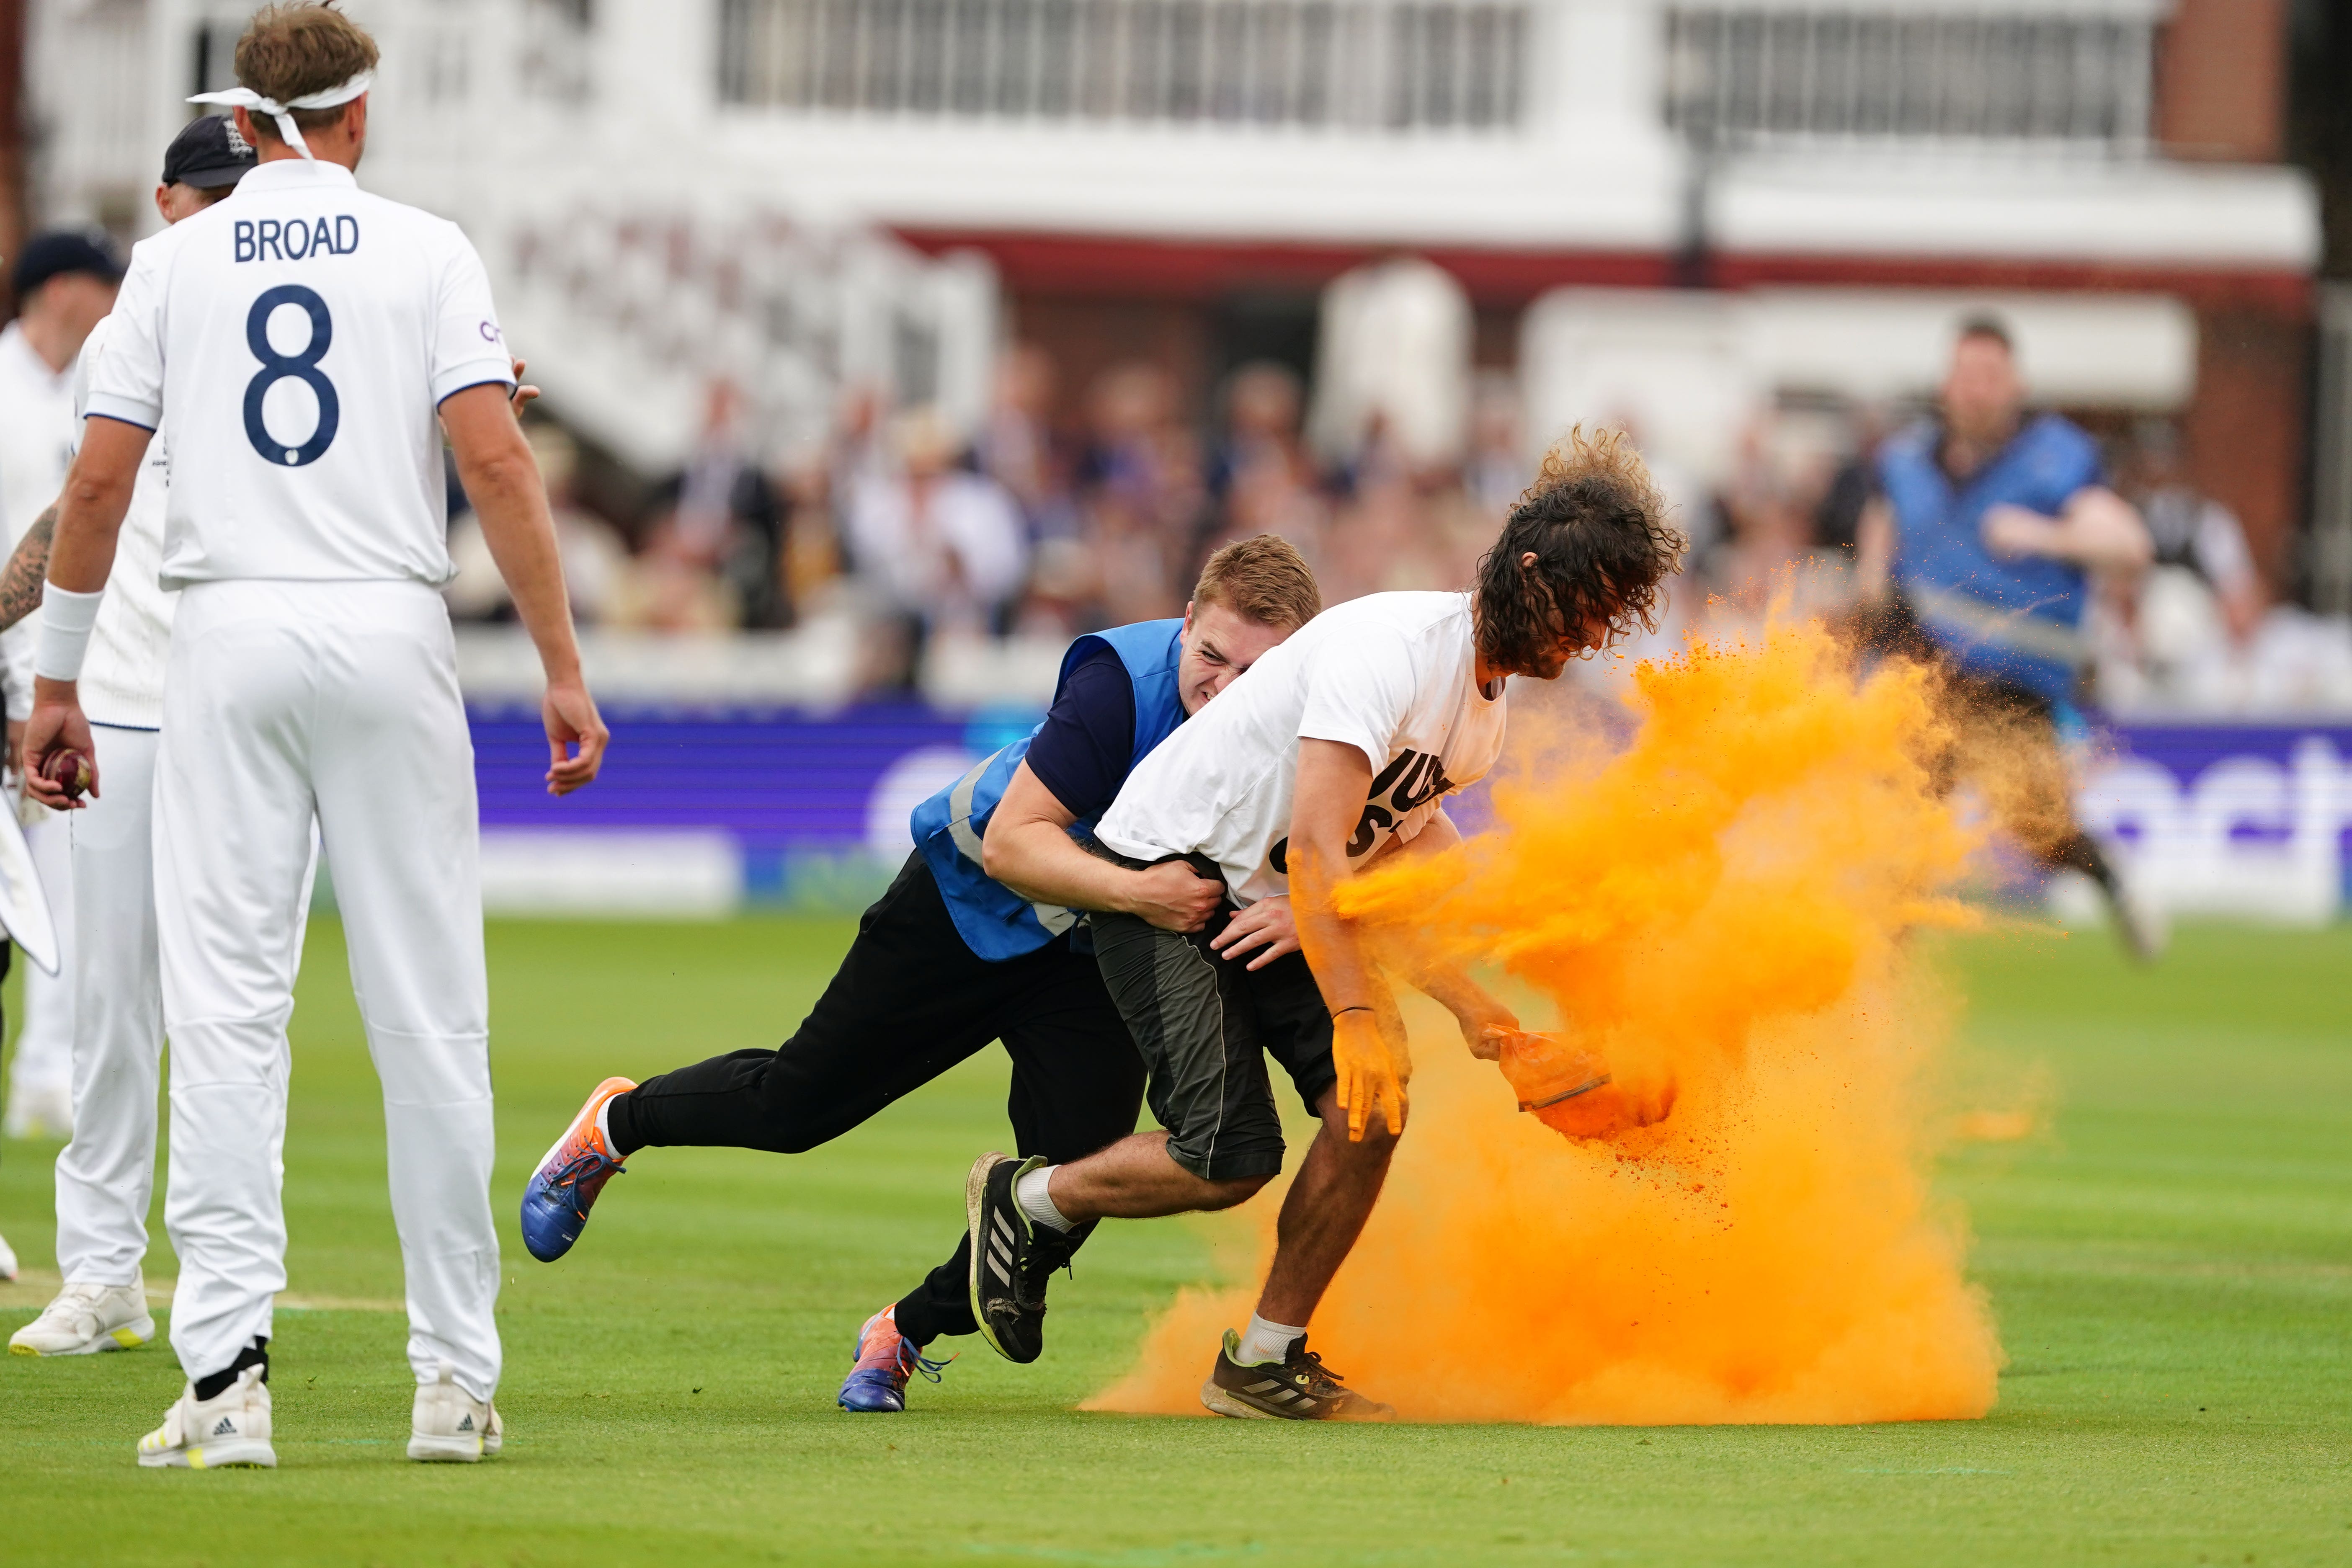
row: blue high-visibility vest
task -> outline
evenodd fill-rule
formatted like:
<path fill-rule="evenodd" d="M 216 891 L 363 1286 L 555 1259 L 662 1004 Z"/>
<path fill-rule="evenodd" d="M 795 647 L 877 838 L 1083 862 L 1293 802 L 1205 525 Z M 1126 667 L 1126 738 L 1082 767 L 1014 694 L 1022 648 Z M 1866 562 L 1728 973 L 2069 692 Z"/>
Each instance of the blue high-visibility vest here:
<path fill-rule="evenodd" d="M 2091 654 L 2080 625 L 2089 599 L 2086 573 L 2074 563 L 2037 556 L 2000 558 L 1987 549 L 1982 535 L 1983 516 L 1995 504 L 2013 504 L 2055 517 L 2077 491 L 2103 481 L 2096 444 L 2083 429 L 2053 414 L 2032 419 L 1993 459 L 1956 487 L 1937 459 L 1942 432 L 1933 422 L 1918 425 L 1888 441 L 1878 457 L 1878 474 L 1897 529 L 1892 573 L 1926 633 L 1960 668 L 2022 685 L 2055 704 L 2068 702 Z"/>
<path fill-rule="evenodd" d="M 976 956 L 1000 963 L 1036 950 L 1072 929 L 1081 913 L 1051 904 L 1033 903 L 987 876 L 982 865 L 982 841 L 988 823 L 1035 735 L 1035 731 L 977 763 L 955 784 L 920 804 L 910 816 L 911 835 L 933 873 L 956 928 Z M 1134 624 L 1081 637 L 1067 649 L 1057 678 L 1056 700 L 1076 667 L 1099 647 L 1108 647 L 1120 661 L 1131 681 L 1136 717 L 1129 772 L 1186 717 L 1179 697 L 1181 619 L 1167 619 Z M 1076 826 L 1090 830 L 1095 821 L 1088 817 Z"/>

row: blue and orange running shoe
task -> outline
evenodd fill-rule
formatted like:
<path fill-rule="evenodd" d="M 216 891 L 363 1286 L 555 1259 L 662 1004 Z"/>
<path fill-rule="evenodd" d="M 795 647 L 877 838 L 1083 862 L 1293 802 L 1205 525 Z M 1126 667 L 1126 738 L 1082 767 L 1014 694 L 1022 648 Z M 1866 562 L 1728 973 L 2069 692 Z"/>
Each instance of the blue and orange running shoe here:
<path fill-rule="evenodd" d="M 836 1398 L 840 1408 L 854 1413 L 899 1413 L 905 1409 L 904 1392 L 911 1377 L 919 1374 L 936 1384 L 953 1356 L 937 1362 L 921 1356 L 919 1348 L 901 1335 L 895 1322 L 895 1304 L 872 1316 L 861 1329 L 855 1352 L 856 1361 Z"/>
<path fill-rule="evenodd" d="M 596 1197 L 611 1176 L 623 1171 L 622 1159 L 611 1149 L 598 1125 L 600 1113 L 608 1100 L 636 1087 L 633 1080 L 614 1076 L 599 1084 L 557 1142 L 546 1154 L 526 1187 L 521 1205 L 521 1227 L 527 1248 L 539 1261 L 554 1262 L 569 1250 L 584 1227 Z"/>

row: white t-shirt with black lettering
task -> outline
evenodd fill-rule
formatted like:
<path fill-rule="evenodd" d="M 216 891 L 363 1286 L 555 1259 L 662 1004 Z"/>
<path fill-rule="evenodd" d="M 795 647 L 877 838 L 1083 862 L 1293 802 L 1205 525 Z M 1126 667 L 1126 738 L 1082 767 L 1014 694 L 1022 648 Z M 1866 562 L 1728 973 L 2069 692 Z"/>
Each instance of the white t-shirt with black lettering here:
<path fill-rule="evenodd" d="M 1221 866 L 1229 889 L 1244 904 L 1287 892 L 1287 842 L 1300 739 L 1337 741 L 1362 751 L 1374 775 L 1368 802 L 1347 851 L 1358 866 L 1392 837 L 1410 841 L 1440 808 L 1444 797 L 1484 777 L 1500 754 L 1507 708 L 1500 684 L 1491 697 L 1477 687 L 1471 601 L 1465 593 L 1397 592 L 1372 595 L 1329 608 L 1257 661 L 1138 764 L 1096 831 L 1103 845 L 1137 860 L 1203 853 Z"/>
<path fill-rule="evenodd" d="M 222 579 L 447 581 L 450 576 L 438 404 L 469 385 L 511 383 L 510 366 L 479 256 L 453 223 L 359 190 L 348 169 L 297 158 L 266 163 L 246 174 L 231 195 L 139 244 L 117 300 L 106 356 L 94 367 L 86 412 L 163 433 L 172 459 L 161 579 L 167 587 Z"/>

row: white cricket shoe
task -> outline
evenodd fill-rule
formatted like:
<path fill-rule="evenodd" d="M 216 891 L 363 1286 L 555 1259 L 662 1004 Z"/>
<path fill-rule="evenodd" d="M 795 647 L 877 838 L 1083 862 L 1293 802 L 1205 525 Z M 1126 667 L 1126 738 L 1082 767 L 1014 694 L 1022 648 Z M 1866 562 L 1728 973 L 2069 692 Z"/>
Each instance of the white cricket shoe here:
<path fill-rule="evenodd" d="M 16 1278 L 18 1270 L 17 1258 L 4 1237 L 0 1237 L 0 1283 L 11 1282 Z"/>
<path fill-rule="evenodd" d="M 270 1441 L 271 1405 L 269 1390 L 262 1379 L 262 1367 L 246 1367 L 228 1388 L 211 1400 L 197 1400 L 192 1383 L 167 1412 L 162 1426 L 141 1439 L 138 1447 L 138 1464 L 151 1468 L 174 1467 L 202 1469 L 238 1467 L 275 1468 L 277 1460 Z"/>
<path fill-rule="evenodd" d="M 4 1122 L 0 1122 L 0 1134 L 14 1139 L 70 1141 L 72 1126 L 72 1100 L 70 1084 L 15 1085 L 10 1092 Z"/>
<path fill-rule="evenodd" d="M 89 1283 L 68 1283 L 37 1319 L 16 1332 L 7 1342 L 11 1354 L 36 1356 L 67 1356 L 138 1348 L 152 1341 L 157 1328 L 147 1310 L 142 1279 L 120 1288 Z"/>
<path fill-rule="evenodd" d="M 440 1364 L 436 1382 L 418 1385 L 413 1411 L 412 1434 L 406 1451 L 409 1458 L 415 1461 L 472 1463 L 499 1453 L 502 1444 L 502 1427 L 493 1404 L 476 1399 L 454 1380 L 454 1368 L 446 1361 Z"/>

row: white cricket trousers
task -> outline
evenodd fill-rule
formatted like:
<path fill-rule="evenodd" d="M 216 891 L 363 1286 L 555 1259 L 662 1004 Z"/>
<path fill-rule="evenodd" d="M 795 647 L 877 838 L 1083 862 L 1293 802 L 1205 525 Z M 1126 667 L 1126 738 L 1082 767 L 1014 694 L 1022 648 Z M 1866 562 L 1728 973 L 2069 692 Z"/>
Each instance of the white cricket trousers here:
<path fill-rule="evenodd" d="M 70 837 L 74 933 L 72 1081 L 74 1132 L 55 1166 L 58 1262 L 65 1282 L 127 1286 L 136 1280 L 148 1241 L 145 1224 L 152 1187 L 158 1085 L 164 1027 L 156 952 L 151 820 L 157 732 L 92 724 L 101 793 L 61 824 Z"/>
<path fill-rule="evenodd" d="M 292 984 L 313 814 L 345 927 L 352 982 L 383 1093 L 392 1206 L 405 1269 L 411 1367 L 426 1383 L 446 1360 L 469 1394 L 488 1400 L 500 1378 L 501 1352 L 493 1316 L 500 1265 L 488 1194 L 494 1146 L 473 762 L 446 612 L 437 593 L 419 584 L 236 581 L 191 584 L 182 593 L 170 652 L 155 790 L 156 902 L 164 1014 L 173 1056 L 166 1224 L 181 1264 L 170 1329 L 189 1379 L 225 1371 L 252 1337 L 268 1334 L 286 1249 L 278 1136 L 285 1117 Z"/>
<path fill-rule="evenodd" d="M 154 1167 L 157 1096 L 164 1034 L 154 899 L 152 795 L 159 736 L 156 731 L 92 724 L 102 793 L 64 820 L 70 836 L 74 940 L 73 1138 L 55 1163 L 57 1257 L 65 1282 L 126 1287 L 141 1277 Z M 293 932 L 297 968 L 306 921 L 299 918 Z M 310 888 L 307 869 L 302 907 L 307 912 Z"/>
<path fill-rule="evenodd" d="M 52 913 L 58 944 L 59 973 L 53 976 L 25 961 L 24 1018 L 10 1073 L 11 1091 L 24 1093 L 67 1089 L 72 1081 L 76 956 L 68 815 L 40 809 L 25 831 L 27 847 Z M 0 800 L 0 809 L 16 809 L 14 801 Z"/>

